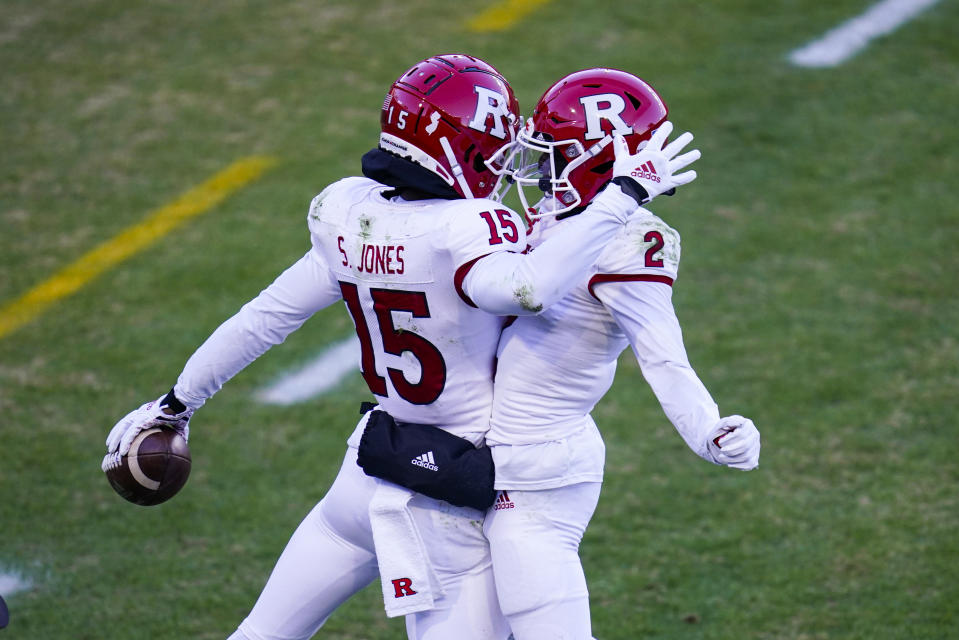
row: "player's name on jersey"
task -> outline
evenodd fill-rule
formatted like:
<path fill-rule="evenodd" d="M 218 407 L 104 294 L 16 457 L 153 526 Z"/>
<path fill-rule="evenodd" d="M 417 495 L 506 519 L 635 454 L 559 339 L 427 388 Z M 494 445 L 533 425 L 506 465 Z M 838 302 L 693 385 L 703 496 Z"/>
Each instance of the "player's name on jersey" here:
<path fill-rule="evenodd" d="M 355 276 L 375 276 L 390 280 L 394 278 L 408 282 L 432 282 L 429 254 L 416 251 L 417 238 L 406 238 L 403 243 L 382 243 L 366 242 L 352 243 L 341 234 L 336 240 L 337 249 L 342 259 L 336 267 L 336 271 L 346 271 Z M 412 258 L 414 256 L 426 256 L 425 260 Z"/>
<path fill-rule="evenodd" d="M 345 248 L 346 241 L 343 236 L 338 236 L 337 241 L 338 250 L 343 257 L 342 266 L 351 267 L 360 273 L 375 274 L 402 275 L 405 270 L 405 263 L 403 255 L 405 251 L 405 245 L 378 245 L 363 243 L 360 248 L 359 255 L 356 260 L 351 260 Z"/>

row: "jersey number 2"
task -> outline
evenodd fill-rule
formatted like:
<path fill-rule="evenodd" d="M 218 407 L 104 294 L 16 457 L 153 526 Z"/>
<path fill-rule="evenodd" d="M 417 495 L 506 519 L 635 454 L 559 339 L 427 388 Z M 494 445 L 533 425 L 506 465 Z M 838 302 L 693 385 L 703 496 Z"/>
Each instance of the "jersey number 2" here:
<path fill-rule="evenodd" d="M 446 364 L 440 351 L 427 339 L 409 330 L 396 328 L 393 321 L 393 311 L 410 313 L 414 318 L 429 318 L 430 314 L 425 292 L 371 288 L 369 291 L 385 353 L 398 356 L 407 350 L 420 362 L 421 374 L 419 382 L 410 384 L 401 370 L 387 367 L 387 373 L 398 394 L 405 400 L 413 404 L 423 405 L 432 403 L 439 397 L 445 387 L 446 375 Z M 357 284 L 340 281 L 340 288 L 347 307 L 353 319 L 361 345 L 361 372 L 372 393 L 384 397 L 388 396 L 385 378 L 377 374 L 371 334 L 360 300 Z"/>
<path fill-rule="evenodd" d="M 644 239 L 645 243 L 653 243 L 651 247 L 645 252 L 645 267 L 663 267 L 664 263 L 662 259 L 655 257 L 658 252 L 662 250 L 665 244 L 664 239 L 661 233 L 657 231 L 650 231 L 645 234 Z"/>

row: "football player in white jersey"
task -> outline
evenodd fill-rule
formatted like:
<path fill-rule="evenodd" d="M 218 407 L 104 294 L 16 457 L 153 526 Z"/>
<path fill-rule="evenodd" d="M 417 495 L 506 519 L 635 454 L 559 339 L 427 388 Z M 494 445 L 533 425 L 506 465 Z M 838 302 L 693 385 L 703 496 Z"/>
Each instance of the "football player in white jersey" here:
<path fill-rule="evenodd" d="M 689 363 L 671 297 L 680 261 L 680 234 L 648 210 L 639 208 L 567 295 L 538 315 L 521 316 L 504 330 L 499 344 L 491 427 L 486 439 L 495 462 L 497 500 L 484 521 L 490 543 L 498 597 L 516 640 L 564 639 L 588 640 L 591 636 L 587 588 L 577 548 L 599 498 L 605 457 L 604 443 L 589 413 L 612 384 L 618 356 L 630 345 L 643 373 L 671 422 L 692 450 L 709 462 L 745 470 L 758 466 L 761 438 L 751 420 L 737 415 L 720 419 L 719 409 Z M 583 207 L 598 198 L 602 187 L 617 174 L 658 181 L 659 163 L 625 156 L 625 146 L 663 149 L 672 155 L 693 138 L 687 133 L 666 145 L 671 128 L 663 100 L 647 83 L 628 73 L 610 69 L 589 69 L 566 76 L 546 91 L 510 153 L 524 206 L 530 190 L 544 197 L 535 207 L 528 241 L 534 257 L 541 246 L 582 215 Z"/>
<path fill-rule="evenodd" d="M 396 80 L 382 105 L 380 145 L 363 157 L 363 177 L 346 178 L 329 186 L 313 200 L 307 215 L 312 247 L 262 292 L 216 330 L 190 358 L 170 393 L 128 414 L 109 432 L 104 468 L 128 451 L 138 432 L 161 423 L 188 435 L 189 418 L 231 377 L 298 328 L 315 312 L 342 299 L 362 345 L 360 369 L 379 405 L 400 421 L 434 425 L 475 445 L 483 446 L 493 400 L 492 373 L 504 314 L 526 315 L 546 308 L 584 278 L 604 247 L 636 213 L 636 195 L 613 184 L 596 197 L 588 210 L 527 257 L 525 223 L 520 216 L 494 199 L 503 168 L 490 163 L 499 147 L 514 141 L 519 125 L 518 106 L 509 85 L 494 67 L 465 55 L 443 55 L 420 61 Z M 412 494 L 398 498 L 391 485 L 365 475 L 357 465 L 357 445 L 370 412 L 354 430 L 339 473 L 328 493 L 297 528 L 253 609 L 231 638 L 235 640 L 309 639 L 340 604 L 380 575 L 388 615 L 405 615 L 410 638 L 504 639 L 510 634 L 494 593 L 489 550 L 481 529 L 482 510 Z M 670 178 L 676 166 L 643 151 L 632 162 L 654 162 L 667 179 L 662 184 L 647 182 L 646 199 L 694 176 L 693 171 Z M 388 545 L 375 527 L 413 527 L 413 534 Z M 426 562 L 394 575 L 387 569 L 420 553 Z M 438 467 L 431 451 L 411 461 L 419 468 Z"/>

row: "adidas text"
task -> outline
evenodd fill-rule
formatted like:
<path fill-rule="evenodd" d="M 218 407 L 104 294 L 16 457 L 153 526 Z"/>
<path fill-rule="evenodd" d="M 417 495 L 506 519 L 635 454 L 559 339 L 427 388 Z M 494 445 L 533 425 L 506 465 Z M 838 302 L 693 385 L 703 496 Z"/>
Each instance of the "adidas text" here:
<path fill-rule="evenodd" d="M 638 167 L 631 172 L 631 176 L 659 183 L 661 180 L 657 174 L 653 163 L 649 161 Z"/>
<path fill-rule="evenodd" d="M 631 176 L 640 178 L 659 183 L 661 181 L 660 177 L 647 171 L 635 170 L 631 172 Z"/>
<path fill-rule="evenodd" d="M 420 455 L 411 459 L 411 464 L 418 466 L 434 471 L 438 471 L 439 469 L 435 462 L 432 451 Z"/>

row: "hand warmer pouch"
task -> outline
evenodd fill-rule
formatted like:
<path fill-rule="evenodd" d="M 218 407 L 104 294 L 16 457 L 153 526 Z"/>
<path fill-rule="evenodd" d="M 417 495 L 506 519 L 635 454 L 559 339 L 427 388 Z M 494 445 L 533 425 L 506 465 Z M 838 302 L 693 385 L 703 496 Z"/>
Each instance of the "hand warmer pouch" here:
<path fill-rule="evenodd" d="M 432 425 L 397 422 L 386 411 L 374 410 L 370 415 L 359 445 L 358 464 L 367 475 L 387 480 L 432 498 L 446 501 L 454 505 L 486 510 L 495 501 L 494 480 L 494 466 L 490 450 L 486 447 L 476 448 L 468 441 Z"/>

